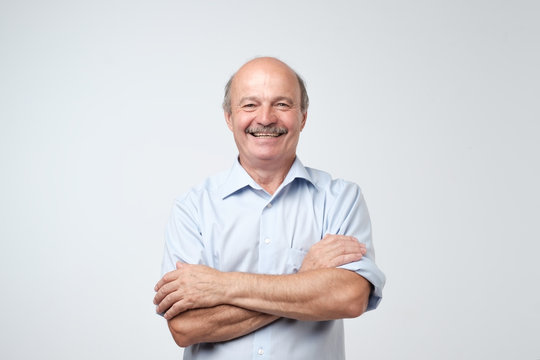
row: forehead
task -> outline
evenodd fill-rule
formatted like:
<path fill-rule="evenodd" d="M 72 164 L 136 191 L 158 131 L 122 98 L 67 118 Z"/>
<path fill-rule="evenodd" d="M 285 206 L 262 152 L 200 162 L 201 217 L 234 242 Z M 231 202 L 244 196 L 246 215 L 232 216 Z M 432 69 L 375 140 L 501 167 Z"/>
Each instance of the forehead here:
<path fill-rule="evenodd" d="M 240 69 L 234 77 L 231 86 L 231 94 L 233 98 L 249 96 L 264 97 L 286 96 L 299 101 L 300 97 L 300 87 L 295 73 L 287 66 L 281 63 L 271 62 L 262 62 L 251 64 L 249 63 Z"/>

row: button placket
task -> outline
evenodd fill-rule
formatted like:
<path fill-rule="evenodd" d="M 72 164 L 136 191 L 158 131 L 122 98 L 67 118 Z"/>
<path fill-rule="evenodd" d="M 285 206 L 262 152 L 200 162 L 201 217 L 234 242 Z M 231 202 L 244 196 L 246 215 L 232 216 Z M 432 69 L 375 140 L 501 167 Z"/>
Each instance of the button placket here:
<path fill-rule="evenodd" d="M 274 226 L 273 225 L 274 217 L 273 204 L 269 201 L 264 207 L 261 212 L 260 225 L 260 236 L 259 259 L 259 270 L 262 273 L 271 273 L 273 266 L 272 267 L 273 262 L 271 258 L 272 252 L 272 248 Z"/>
<path fill-rule="evenodd" d="M 276 230 L 276 209 L 275 204 L 271 202 L 269 197 L 266 204 L 261 209 L 259 233 L 259 249 L 258 269 L 261 274 L 270 274 L 275 273 L 275 260 L 274 247 L 280 242 L 274 243 L 278 240 Z M 266 327 L 255 332 L 253 347 L 253 359 L 264 359 L 272 356 L 270 355 L 272 351 L 271 346 L 271 339 L 272 327 Z"/>

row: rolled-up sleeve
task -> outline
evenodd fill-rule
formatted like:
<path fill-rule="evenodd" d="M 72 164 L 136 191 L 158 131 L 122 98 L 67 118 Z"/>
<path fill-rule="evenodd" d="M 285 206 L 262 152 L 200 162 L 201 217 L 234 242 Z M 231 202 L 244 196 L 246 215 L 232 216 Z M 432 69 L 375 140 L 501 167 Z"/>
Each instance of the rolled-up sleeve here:
<path fill-rule="evenodd" d="M 165 245 L 162 263 L 162 275 L 168 272 L 176 269 L 176 262 L 180 261 L 191 264 L 201 264 L 205 263 L 204 246 L 202 240 L 202 236 L 199 224 L 197 209 L 193 204 L 192 199 L 192 194 L 189 193 L 176 199 L 171 210 L 171 214 L 165 232 Z"/>
<path fill-rule="evenodd" d="M 373 289 L 370 295 L 367 310 L 372 310 L 376 308 L 382 299 L 382 291 L 386 280 L 385 276 L 375 263 L 375 253 L 372 238 L 371 223 L 366 203 L 360 189 L 356 184 L 341 180 L 337 180 L 332 188 L 332 206 L 329 212 L 327 230 L 327 234 L 337 234 L 357 237 L 358 241 L 366 245 L 367 252 L 360 261 L 352 262 L 338 267 L 356 272 L 367 280 L 373 285 Z"/>

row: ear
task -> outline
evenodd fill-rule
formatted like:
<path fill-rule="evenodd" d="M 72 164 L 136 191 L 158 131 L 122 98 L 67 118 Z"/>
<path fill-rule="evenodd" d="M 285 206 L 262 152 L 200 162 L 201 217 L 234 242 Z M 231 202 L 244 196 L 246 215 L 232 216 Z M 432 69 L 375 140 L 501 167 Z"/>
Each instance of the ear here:
<path fill-rule="evenodd" d="M 303 113 L 302 114 L 301 127 L 301 131 L 303 130 L 306 123 L 307 117 L 307 111 Z"/>
<path fill-rule="evenodd" d="M 232 118 L 231 114 L 233 114 L 226 111 L 224 111 L 224 115 L 227 125 L 232 132 L 233 130 Z"/>

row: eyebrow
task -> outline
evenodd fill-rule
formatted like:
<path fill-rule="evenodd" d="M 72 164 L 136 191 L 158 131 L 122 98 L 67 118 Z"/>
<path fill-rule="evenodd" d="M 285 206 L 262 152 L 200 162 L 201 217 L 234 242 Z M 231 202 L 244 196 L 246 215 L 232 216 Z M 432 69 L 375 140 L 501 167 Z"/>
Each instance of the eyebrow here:
<path fill-rule="evenodd" d="M 286 101 L 292 104 L 294 104 L 294 102 L 291 98 L 284 96 L 279 96 L 274 98 L 270 101 L 273 103 L 281 101 Z M 239 104 L 243 103 L 245 101 L 254 101 L 259 102 L 260 100 L 258 97 L 254 96 L 248 96 L 240 99 Z"/>
<path fill-rule="evenodd" d="M 280 96 L 275 98 L 274 98 L 272 102 L 276 102 L 285 101 L 291 103 L 289 104 L 294 104 L 294 102 L 291 98 L 284 96 Z"/>
<path fill-rule="evenodd" d="M 253 96 L 247 96 L 249 97 L 244 97 L 240 99 L 238 103 L 239 103 L 239 104 L 244 102 L 245 101 L 259 101 L 259 99 L 257 97 Z"/>

